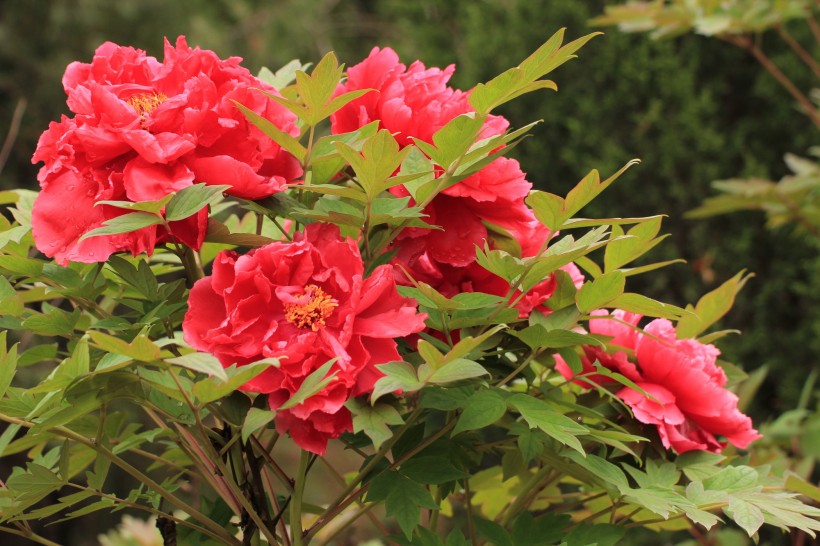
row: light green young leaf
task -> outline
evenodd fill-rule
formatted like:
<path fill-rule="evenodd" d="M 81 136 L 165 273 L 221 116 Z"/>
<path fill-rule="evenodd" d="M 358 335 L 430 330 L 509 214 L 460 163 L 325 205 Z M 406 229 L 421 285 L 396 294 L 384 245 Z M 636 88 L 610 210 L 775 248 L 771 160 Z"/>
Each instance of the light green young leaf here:
<path fill-rule="evenodd" d="M 604 274 L 590 282 L 585 283 L 576 294 L 575 300 L 578 308 L 582 313 L 589 313 L 604 306 L 616 298 L 622 295 L 625 287 L 625 277 L 622 271 L 615 270 Z"/>
<path fill-rule="evenodd" d="M 364 432 L 371 440 L 375 449 L 379 449 L 383 443 L 392 437 L 392 432 L 388 426 L 393 425 L 400 425 L 404 423 L 402 417 L 394 407 L 388 404 L 378 403 L 372 406 L 355 398 L 351 398 L 345 405 L 350 411 L 353 417 L 353 429 L 355 433 Z"/>
<path fill-rule="evenodd" d="M 128 357 L 135 360 L 143 362 L 151 362 L 159 360 L 161 351 L 159 346 L 152 342 L 148 337 L 141 333 L 136 336 L 130 343 L 100 331 L 92 330 L 88 333 L 95 345 L 107 352 Z"/>
<path fill-rule="evenodd" d="M 657 301 L 637 293 L 624 293 L 609 302 L 606 306 L 615 309 L 621 309 L 625 311 L 636 313 L 647 316 L 665 318 L 672 320 L 676 320 L 683 316 L 688 315 L 688 311 L 679 307 Z"/>
<path fill-rule="evenodd" d="M 429 375 L 423 374 L 422 369 L 427 367 L 423 364 L 419 369 L 419 378 L 427 377 L 423 381 L 430 384 L 444 384 L 473 378 L 490 374 L 485 368 L 476 362 L 462 358 L 457 358 L 447 362 L 439 368 L 433 371 Z"/>
<path fill-rule="evenodd" d="M 419 380 L 416 370 L 411 364 L 404 362 L 391 362 L 375 366 L 385 375 L 376 381 L 371 396 L 371 404 L 374 404 L 383 395 L 401 390 L 405 392 L 413 392 L 418 390 L 423 387 L 424 383 Z"/>
<path fill-rule="evenodd" d="M 194 384 L 192 391 L 196 398 L 203 404 L 212 402 L 228 395 L 233 392 L 239 387 L 262 373 L 272 365 L 278 365 L 277 361 L 269 359 L 241 366 L 234 365 L 223 370 L 229 378 L 226 382 L 214 376 L 209 377 Z"/>
<path fill-rule="evenodd" d="M 211 354 L 199 352 L 193 352 L 181 356 L 168 359 L 165 360 L 170 364 L 182 367 L 217 378 L 222 381 L 227 381 L 228 378 L 223 367 L 218 359 Z"/>
<path fill-rule="evenodd" d="M 680 319 L 676 327 L 678 339 L 684 339 L 694 337 L 704 331 L 727 313 L 733 304 L 736 296 L 753 274 L 746 275 L 745 270 L 743 270 L 714 290 L 703 296 L 694 307 L 687 305 L 687 310 L 692 312 Z"/>

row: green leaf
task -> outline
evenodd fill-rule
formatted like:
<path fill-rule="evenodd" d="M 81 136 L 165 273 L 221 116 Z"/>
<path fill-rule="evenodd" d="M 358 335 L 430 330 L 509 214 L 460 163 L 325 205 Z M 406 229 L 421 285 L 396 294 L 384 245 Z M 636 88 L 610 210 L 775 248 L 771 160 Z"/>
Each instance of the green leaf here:
<path fill-rule="evenodd" d="M 140 211 L 155 214 L 159 214 L 169 201 L 173 198 L 173 194 L 169 194 L 158 200 L 134 202 L 130 201 L 103 200 L 95 202 L 93 206 L 108 205 L 117 208 L 135 211 Z"/>
<path fill-rule="evenodd" d="M 4 396 L 9 387 L 17 369 L 17 356 L 18 344 L 13 345 L 11 349 L 7 349 L 7 331 L 3 330 L 0 334 L 0 399 Z"/>
<path fill-rule="evenodd" d="M 476 362 L 462 358 L 457 358 L 446 363 L 441 367 L 435 370 L 423 380 L 428 383 L 433 384 L 443 384 L 477 377 L 490 374 L 485 368 Z M 420 378 L 423 377 L 420 366 L 419 373 Z"/>
<path fill-rule="evenodd" d="M 283 149 L 292 155 L 300 162 L 304 161 L 308 150 L 294 137 L 278 128 L 274 123 L 240 103 L 234 100 L 234 104 L 239 108 L 249 121 Z"/>
<path fill-rule="evenodd" d="M 330 373 L 331 368 L 338 358 L 333 358 L 325 363 L 305 378 L 297 390 L 287 401 L 277 408 L 279 410 L 284 410 L 298 405 L 322 390 L 323 388 L 336 379 L 336 372 Z"/>
<path fill-rule="evenodd" d="M 156 215 L 145 212 L 134 212 L 115 217 L 103 222 L 103 226 L 92 230 L 82 235 L 78 241 L 82 241 L 88 238 L 105 235 L 111 235 L 132 232 L 143 228 L 163 223 L 163 219 Z"/>
<path fill-rule="evenodd" d="M 141 362 L 153 362 L 160 359 L 161 349 L 145 335 L 140 333 L 129 343 L 123 340 L 96 330 L 92 330 L 87 333 L 96 345 L 107 352 L 128 357 Z"/>
<path fill-rule="evenodd" d="M 457 160 L 466 154 L 475 141 L 484 123 L 484 116 L 472 114 L 462 114 L 452 119 L 432 136 L 433 146 L 417 139 L 413 141 L 434 161 L 443 168 L 448 169 Z"/>
<path fill-rule="evenodd" d="M 189 217 L 195 214 L 221 196 L 222 193 L 232 186 L 226 185 L 207 185 L 204 183 L 200 183 L 184 188 L 176 193 L 166 206 L 165 215 L 167 221 L 178 221 Z"/>
<path fill-rule="evenodd" d="M 565 199 L 545 192 L 537 191 L 532 191 L 526 201 L 532 208 L 539 221 L 554 231 L 561 229 L 565 221 L 569 219 L 608 187 L 630 167 L 641 162 L 635 158 L 626 164 L 614 174 L 604 181 L 600 182 L 600 176 L 597 170 L 593 170 L 585 177 L 570 191 Z"/>
<path fill-rule="evenodd" d="M 297 70 L 306 71 L 310 65 L 304 65 L 297 59 L 293 59 L 273 73 L 266 67 L 261 68 L 257 76 L 259 79 L 277 89 L 281 90 L 295 81 L 295 74 Z"/>
<path fill-rule="evenodd" d="M 241 366 L 234 365 L 224 370 L 228 378 L 227 382 L 213 376 L 194 384 L 192 391 L 199 401 L 204 404 L 217 400 L 226 396 L 233 392 L 240 386 L 246 383 L 262 373 L 272 365 L 277 365 L 273 359 L 265 359 L 265 360 Z"/>
<path fill-rule="evenodd" d="M 424 384 L 419 380 L 416 370 L 411 364 L 404 362 L 391 362 L 375 366 L 385 375 L 376 381 L 371 396 L 371 403 L 375 403 L 381 396 L 398 391 L 411 392 L 419 390 Z"/>
<path fill-rule="evenodd" d="M 413 533 L 419 522 L 422 509 L 438 510 L 439 508 L 427 490 L 421 485 L 397 473 L 396 478 L 391 481 L 390 490 L 386 498 L 386 515 L 395 517 L 398 523 L 408 540 L 412 537 Z"/>
<path fill-rule="evenodd" d="M 70 336 L 73 332 L 81 313 L 79 309 L 75 309 L 73 312 L 69 313 L 58 308 L 52 308 L 47 313 L 33 315 L 23 321 L 22 326 L 25 329 L 38 334 L 50 336 Z"/>
<path fill-rule="evenodd" d="M 576 464 L 587 470 L 606 484 L 613 486 L 623 495 L 630 490 L 629 483 L 625 473 L 617 466 L 602 458 L 592 454 L 588 454 L 585 456 L 575 452 L 567 452 L 566 457 L 570 459 Z"/>
<path fill-rule="evenodd" d="M 515 394 L 508 399 L 507 403 L 520 412 L 524 419 L 531 428 L 537 428 L 561 443 L 574 449 L 583 455 L 587 454 L 575 435 L 587 433 L 588 429 L 554 410 L 545 401 L 523 394 Z"/>
<path fill-rule="evenodd" d="M 619 296 L 622 295 L 625 287 L 625 277 L 622 271 L 615 270 L 604 274 L 590 282 L 585 283 L 576 294 L 576 302 L 579 310 L 583 313 L 589 313 L 594 310 L 599 309 Z"/>
<path fill-rule="evenodd" d="M 764 522 L 764 516 L 760 508 L 755 505 L 734 497 L 730 496 L 728 506 L 724 507 L 723 511 L 739 525 L 751 537 L 757 532 Z"/>
<path fill-rule="evenodd" d="M 646 316 L 665 318 L 672 320 L 676 320 L 683 316 L 688 315 L 689 311 L 673 305 L 660 302 L 637 293 L 624 293 L 607 303 L 607 307 L 621 309 L 625 311 L 636 313 Z"/>
<path fill-rule="evenodd" d="M 686 310 L 695 312 L 681 318 L 676 327 L 678 339 L 684 339 L 694 337 L 704 331 L 727 313 L 733 304 L 737 294 L 753 275 L 746 275 L 743 270 L 714 290 L 703 296 L 694 307 L 688 306 Z"/>
<path fill-rule="evenodd" d="M 495 546 L 516 546 L 513 542 L 508 532 L 499 524 L 482 518 L 476 517 L 474 520 L 476 529 L 479 535 L 486 539 Z"/>
<path fill-rule="evenodd" d="M 222 381 L 227 381 L 228 378 L 223 366 L 217 358 L 211 354 L 199 352 L 193 352 L 177 357 L 166 359 L 168 363 L 218 378 Z"/>
<path fill-rule="evenodd" d="M 158 282 L 150 267 L 146 261 L 138 259 L 136 267 L 127 260 L 119 256 L 115 255 L 109 258 L 107 263 L 112 267 L 119 277 L 132 286 L 141 294 L 150 300 L 156 299 L 158 290 Z"/>
<path fill-rule="evenodd" d="M 422 456 L 412 458 L 401 466 L 399 472 L 415 482 L 426 484 L 441 484 L 461 479 L 468 478 L 470 474 L 456 467 L 451 460 L 443 456 Z"/>
<path fill-rule="evenodd" d="M 353 429 L 355 433 L 364 432 L 371 440 L 375 449 L 379 449 L 384 442 L 392 437 L 392 432 L 388 425 L 399 425 L 404 423 L 402 417 L 394 407 L 387 404 L 378 403 L 371 406 L 356 398 L 352 398 L 344 405 L 350 410 L 353 417 Z"/>
<path fill-rule="evenodd" d="M 249 437 L 272 421 L 276 417 L 276 412 L 253 407 L 249 409 L 243 422 L 241 432 L 241 437 L 243 442 L 247 442 Z"/>
<path fill-rule="evenodd" d="M 661 226 L 662 216 L 654 216 L 640 222 L 626 232 L 627 236 L 611 242 L 607 247 L 604 260 L 606 272 L 620 268 L 624 265 L 633 261 L 650 250 L 666 237 L 656 238 Z M 613 227 L 613 234 L 622 235 L 621 229 Z"/>
<path fill-rule="evenodd" d="M 566 546 L 615 546 L 626 533 L 626 529 L 622 526 L 606 524 L 588 525 L 590 524 L 582 524 L 571 531 L 565 538 L 565 542 Z"/>
<path fill-rule="evenodd" d="M 464 409 L 451 435 L 455 435 L 463 431 L 479 429 L 490 425 L 502 417 L 506 411 L 506 401 L 499 393 L 493 390 L 480 390 L 471 396 L 464 404 Z"/>

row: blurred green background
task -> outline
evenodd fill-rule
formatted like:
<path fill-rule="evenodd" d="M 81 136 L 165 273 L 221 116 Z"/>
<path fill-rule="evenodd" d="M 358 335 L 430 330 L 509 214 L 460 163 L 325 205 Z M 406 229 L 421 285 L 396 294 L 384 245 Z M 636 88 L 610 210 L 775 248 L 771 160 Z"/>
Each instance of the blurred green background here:
<path fill-rule="evenodd" d="M 742 213 L 694 222 L 682 217 L 711 193 L 711 180 L 755 176 L 777 180 L 787 172 L 781 157 L 787 152 L 802 154 L 814 143 L 813 129 L 775 82 L 748 54 L 716 40 L 693 36 L 667 41 L 653 41 L 644 35 L 627 35 L 610 28 L 580 51 L 580 58 L 552 73 L 560 91 L 530 94 L 502 111 L 516 127 L 541 118 L 543 122 L 514 153 L 536 187 L 562 195 L 593 167 L 608 175 L 635 156 L 643 160 L 582 214 L 589 216 L 669 215 L 664 228 L 672 237 L 651 254 L 654 261 L 683 257 L 688 263 L 630 280 L 629 288 L 678 305 L 693 301 L 743 268 L 756 273 L 721 326 L 745 332 L 720 341 L 726 358 L 750 372 L 768 365 L 768 376 L 749 411 L 759 423 L 794 407 L 807 376 L 817 365 L 820 352 L 820 254 L 817 242 L 794 234 L 789 228 L 766 231 L 762 214 Z M 142 48 L 161 58 L 163 36 L 186 35 L 190 44 L 214 50 L 221 56 L 241 55 L 252 73 L 264 65 L 274 69 L 294 58 L 313 62 L 332 48 L 346 64 L 356 64 L 376 45 L 393 47 L 407 64 L 418 58 L 429 66 L 458 65 L 452 84 L 465 90 L 518 63 L 562 26 L 570 39 L 592 31 L 586 21 L 602 12 L 605 1 L 549 0 L 204 0 L 111 2 L 107 0 L 4 0 L 0 5 L 0 138 L 7 138 L 15 111 L 26 110 L 0 176 L 0 188 L 36 187 L 36 167 L 29 162 L 40 132 L 67 110 L 60 80 L 66 65 L 75 60 L 89 62 L 96 47 L 106 40 Z M 773 40 L 765 44 L 774 61 L 804 90 L 816 83 L 785 47 Z M 809 34 L 798 21 L 788 28 L 798 39 Z"/>

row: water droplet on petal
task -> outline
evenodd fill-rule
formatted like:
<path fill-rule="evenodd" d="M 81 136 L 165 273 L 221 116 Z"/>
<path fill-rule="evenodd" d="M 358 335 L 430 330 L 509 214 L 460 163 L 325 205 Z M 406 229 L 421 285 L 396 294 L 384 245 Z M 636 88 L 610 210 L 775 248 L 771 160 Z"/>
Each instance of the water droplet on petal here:
<path fill-rule="evenodd" d="M 71 191 L 75 189 L 75 185 L 71 184 L 67 186 L 67 190 Z"/>

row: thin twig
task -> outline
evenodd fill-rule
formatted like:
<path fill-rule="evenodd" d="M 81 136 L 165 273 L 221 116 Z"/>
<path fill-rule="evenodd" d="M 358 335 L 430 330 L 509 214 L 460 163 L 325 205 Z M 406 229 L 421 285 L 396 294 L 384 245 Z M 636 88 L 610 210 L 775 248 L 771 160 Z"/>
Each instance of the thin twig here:
<path fill-rule="evenodd" d="M 27 102 L 25 98 L 20 98 L 17 103 L 11 119 L 8 131 L 2 147 L 0 150 L 0 174 L 2 172 L 18 135 L 23 115 L 27 106 Z"/>
<path fill-rule="evenodd" d="M 794 84 L 748 36 L 742 36 L 724 35 L 723 39 L 750 52 L 758 61 L 792 96 L 800 105 L 816 127 L 820 128 L 820 114 L 812 103 Z"/>
<path fill-rule="evenodd" d="M 812 55 L 801 46 L 786 29 L 781 23 L 775 27 L 783 39 L 801 60 L 813 71 L 816 76 L 820 76 L 820 65 L 813 59 Z"/>

